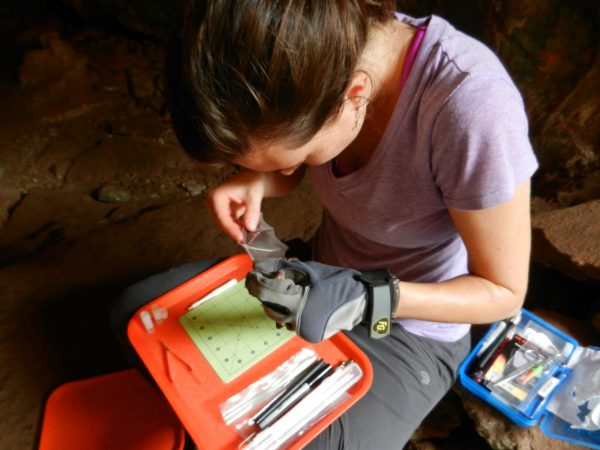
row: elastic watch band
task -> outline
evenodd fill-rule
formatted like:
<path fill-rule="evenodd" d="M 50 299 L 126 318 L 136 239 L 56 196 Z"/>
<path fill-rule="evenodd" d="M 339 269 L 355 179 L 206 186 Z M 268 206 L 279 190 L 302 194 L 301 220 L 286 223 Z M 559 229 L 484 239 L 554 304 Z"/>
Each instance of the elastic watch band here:
<path fill-rule="evenodd" d="M 377 269 L 375 270 L 365 271 L 356 277 L 366 285 L 368 296 L 367 309 L 365 312 L 365 320 L 369 327 L 369 337 L 379 339 L 389 335 L 391 328 L 391 320 L 398 303 L 399 297 L 399 285 L 396 281 L 396 278 L 386 269 Z"/>

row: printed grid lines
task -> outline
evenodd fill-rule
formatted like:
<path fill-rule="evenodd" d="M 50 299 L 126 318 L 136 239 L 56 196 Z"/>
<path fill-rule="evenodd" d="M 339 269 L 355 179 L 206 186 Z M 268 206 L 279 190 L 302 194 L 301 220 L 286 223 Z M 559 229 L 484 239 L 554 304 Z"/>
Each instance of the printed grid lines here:
<path fill-rule="evenodd" d="M 266 316 L 259 301 L 246 292 L 243 279 L 238 284 L 182 316 L 180 321 L 196 345 L 223 381 L 227 382 L 236 377 L 291 338 L 294 334 L 284 329 L 277 329 L 274 322 Z"/>

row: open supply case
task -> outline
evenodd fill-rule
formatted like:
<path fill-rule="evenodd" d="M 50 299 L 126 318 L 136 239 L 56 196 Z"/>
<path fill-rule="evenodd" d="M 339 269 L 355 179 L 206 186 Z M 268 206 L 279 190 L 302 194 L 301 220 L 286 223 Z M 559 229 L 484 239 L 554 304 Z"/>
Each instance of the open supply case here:
<path fill-rule="evenodd" d="M 575 392 L 583 389 L 573 387 L 575 380 L 581 385 L 579 375 L 584 375 L 589 383 L 600 384 L 600 354 L 592 347 L 580 347 L 577 341 L 523 308 L 515 318 L 495 323 L 477 344 L 459 368 L 459 378 L 465 388 L 498 410 L 516 424 L 523 427 L 539 426 L 544 433 L 552 437 L 590 448 L 600 449 L 600 391 L 584 392 L 587 397 L 577 399 Z M 591 353 L 596 358 L 584 366 L 582 355 Z M 571 422 L 564 420 L 570 414 Z"/>
<path fill-rule="evenodd" d="M 356 361 L 363 376 L 348 391 L 343 400 L 295 439 L 287 448 L 297 450 L 304 446 L 368 391 L 372 381 L 372 368 L 365 354 L 341 332 L 318 344 L 308 343 L 285 329 L 278 330 L 270 319 L 264 325 L 248 322 L 263 314 L 259 301 L 229 300 L 223 294 L 202 302 L 200 306 L 190 310 L 190 306 L 214 292 L 235 292 L 236 286 L 241 290 L 246 275 L 252 267 L 252 262 L 247 255 L 236 255 L 214 266 L 154 300 L 137 311 L 130 320 L 127 331 L 129 340 L 158 386 L 163 393 L 199 450 L 237 449 L 244 439 L 236 428 L 225 423 L 220 407 L 232 397 L 272 373 L 305 348 L 313 351 L 327 363 L 337 366 L 348 360 Z M 252 338 L 239 339 L 238 327 L 253 327 Z M 260 311 L 243 309 L 257 304 Z M 229 353 L 222 355 L 224 349 L 229 349 Z M 262 355 L 263 347 L 270 347 Z M 203 313 L 206 320 L 200 324 Z"/>

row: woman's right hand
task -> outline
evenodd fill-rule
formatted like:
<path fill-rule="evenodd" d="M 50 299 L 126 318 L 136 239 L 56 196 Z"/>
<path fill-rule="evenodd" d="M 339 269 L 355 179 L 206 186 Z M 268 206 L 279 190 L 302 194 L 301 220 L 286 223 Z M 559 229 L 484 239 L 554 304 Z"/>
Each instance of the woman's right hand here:
<path fill-rule="evenodd" d="M 264 198 L 269 174 L 246 170 L 236 174 L 212 190 L 207 196 L 206 203 L 208 208 L 218 225 L 229 235 L 238 242 L 242 242 L 244 229 L 255 231 L 260 217 L 262 199 Z"/>

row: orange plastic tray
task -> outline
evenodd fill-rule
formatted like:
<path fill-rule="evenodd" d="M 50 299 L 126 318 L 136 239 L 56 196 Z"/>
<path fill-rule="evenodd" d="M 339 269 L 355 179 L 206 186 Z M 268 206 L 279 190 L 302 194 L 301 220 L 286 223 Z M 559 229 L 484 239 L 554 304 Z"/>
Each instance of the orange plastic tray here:
<path fill-rule="evenodd" d="M 46 403 L 43 422 L 38 450 L 180 450 L 184 448 L 185 437 L 182 425 L 165 400 L 136 369 L 123 371 L 63 384 L 53 391 Z"/>
<path fill-rule="evenodd" d="M 324 360 L 335 365 L 348 359 L 356 360 L 363 372 L 363 377 L 350 391 L 351 396 L 341 405 L 325 417 L 288 448 L 301 449 L 319 433 L 367 392 L 372 382 L 372 368 L 365 354 L 343 334 L 339 333 L 329 339 L 318 344 L 312 344 L 298 337 L 294 337 L 229 383 L 224 384 L 179 323 L 179 317 L 186 313 L 187 307 L 231 278 L 242 280 L 253 266 L 248 255 L 236 255 L 207 270 L 151 302 L 137 312 L 128 323 L 128 338 L 199 449 L 204 450 L 237 449 L 242 440 L 233 427 L 225 425 L 218 406 L 255 381 L 271 372 L 304 347 L 313 348 Z M 150 312 L 154 306 L 167 309 L 169 318 L 155 326 L 154 332 L 148 333 L 140 320 L 140 312 L 145 310 Z"/>

